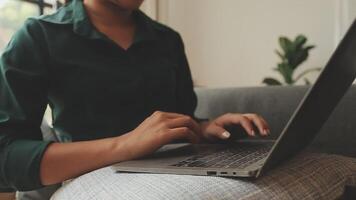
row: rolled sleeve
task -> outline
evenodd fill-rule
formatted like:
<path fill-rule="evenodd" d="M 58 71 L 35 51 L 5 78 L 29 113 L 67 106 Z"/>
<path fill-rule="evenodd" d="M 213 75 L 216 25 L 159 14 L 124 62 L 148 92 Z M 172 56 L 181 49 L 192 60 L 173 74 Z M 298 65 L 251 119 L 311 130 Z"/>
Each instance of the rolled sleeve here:
<path fill-rule="evenodd" d="M 23 191 L 27 190 L 31 190 L 42 187 L 39 174 L 40 170 L 40 163 L 43 155 L 49 142 L 42 141 L 42 135 L 40 127 L 43 116 L 47 103 L 47 88 L 49 84 L 47 80 L 48 70 L 46 70 L 46 47 L 44 44 L 44 39 L 41 35 L 41 27 L 37 24 L 35 19 L 31 19 L 26 21 L 24 26 L 16 33 L 6 48 L 0 59 L 0 191 L 7 192 L 17 190 Z"/>
<path fill-rule="evenodd" d="M 23 191 L 32 190 L 38 188 L 43 187 L 39 178 L 40 163 L 44 152 L 50 142 L 37 141 L 25 140 L 14 140 L 2 150 L 1 156 L 4 157 L 5 166 L 2 166 L 3 169 L 1 174 L 3 179 L 1 182 L 2 186 L 1 191 L 2 189 L 9 190 L 16 190 Z"/>

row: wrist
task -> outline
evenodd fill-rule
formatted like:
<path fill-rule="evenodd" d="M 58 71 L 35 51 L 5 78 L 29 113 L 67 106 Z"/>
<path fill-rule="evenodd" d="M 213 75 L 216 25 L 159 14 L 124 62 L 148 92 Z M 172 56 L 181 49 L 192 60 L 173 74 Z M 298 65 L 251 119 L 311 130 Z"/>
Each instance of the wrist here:
<path fill-rule="evenodd" d="M 200 128 L 203 133 L 204 133 L 204 132 L 206 128 L 210 123 L 210 121 L 201 121 L 203 122 L 199 122 Z"/>
<path fill-rule="evenodd" d="M 130 147 L 128 147 L 128 142 L 129 132 L 120 136 L 112 138 L 111 144 L 111 148 L 110 152 L 111 152 L 113 157 L 116 158 L 115 162 L 120 162 L 125 161 L 130 159 L 132 153 L 130 151 Z"/>

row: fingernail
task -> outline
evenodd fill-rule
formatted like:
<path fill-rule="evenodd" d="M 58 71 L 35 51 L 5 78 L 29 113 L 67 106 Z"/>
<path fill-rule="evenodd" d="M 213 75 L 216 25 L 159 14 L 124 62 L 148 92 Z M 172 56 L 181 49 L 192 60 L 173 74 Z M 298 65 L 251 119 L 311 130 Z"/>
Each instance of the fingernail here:
<path fill-rule="evenodd" d="M 267 135 L 271 135 L 269 134 L 271 133 L 269 129 L 267 129 Z"/>
<path fill-rule="evenodd" d="M 226 131 L 222 133 L 222 137 L 226 139 L 230 137 L 231 134 L 228 132 Z"/>
<path fill-rule="evenodd" d="M 269 134 L 268 133 L 267 129 L 263 129 L 263 130 L 262 134 L 265 135 Z"/>
<path fill-rule="evenodd" d="M 251 130 L 251 135 L 254 136 L 255 136 L 255 131 L 253 130 Z"/>

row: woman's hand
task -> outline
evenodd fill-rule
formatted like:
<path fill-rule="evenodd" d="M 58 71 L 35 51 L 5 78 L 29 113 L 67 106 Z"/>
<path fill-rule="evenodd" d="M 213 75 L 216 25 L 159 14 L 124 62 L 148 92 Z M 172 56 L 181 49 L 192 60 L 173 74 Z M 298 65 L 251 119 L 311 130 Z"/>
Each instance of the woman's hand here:
<path fill-rule="evenodd" d="M 124 160 L 129 160 L 141 157 L 152 153 L 158 149 L 162 146 L 171 142 L 178 139 L 188 139 L 192 143 L 198 143 L 202 137 L 200 125 L 196 122 L 190 117 L 185 115 L 174 113 L 170 113 L 157 111 L 141 123 L 137 128 L 130 132 L 120 137 L 120 138 L 124 138 L 124 144 L 127 151 L 128 157 Z"/>
<path fill-rule="evenodd" d="M 270 134 L 270 129 L 266 121 L 260 116 L 256 114 L 243 114 L 233 113 L 229 113 L 221 116 L 209 122 L 203 122 L 201 125 L 202 133 L 205 138 L 209 140 L 216 140 L 217 138 L 224 139 L 228 139 L 231 135 L 228 131 L 224 129 L 225 126 L 232 125 L 241 125 L 245 130 L 248 135 L 252 136 L 256 136 L 256 130 L 254 130 L 254 126 L 257 127 L 258 131 L 262 136 L 266 136 Z"/>
<path fill-rule="evenodd" d="M 261 116 L 254 114 L 234 114 L 230 113 L 221 116 L 212 121 L 199 124 L 193 119 L 186 115 L 174 113 L 170 113 L 157 111 L 141 123 L 137 128 L 130 132 L 119 137 L 123 142 L 124 148 L 126 151 L 124 160 L 132 160 L 152 153 L 164 145 L 179 139 L 186 139 L 192 143 L 198 143 L 203 140 L 207 140 L 226 139 L 230 137 L 230 133 L 224 129 L 225 126 L 230 125 L 241 125 L 246 131 L 248 135 L 253 136 L 257 135 L 253 127 L 256 126 L 262 136 L 268 135 L 270 131 L 267 123 Z"/>

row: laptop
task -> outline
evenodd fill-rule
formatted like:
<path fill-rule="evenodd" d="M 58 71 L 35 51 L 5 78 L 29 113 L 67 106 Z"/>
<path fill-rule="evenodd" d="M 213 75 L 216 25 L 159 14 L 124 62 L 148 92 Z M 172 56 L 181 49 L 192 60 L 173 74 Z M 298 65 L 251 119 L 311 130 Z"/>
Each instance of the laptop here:
<path fill-rule="evenodd" d="M 312 141 L 339 102 L 352 84 L 356 76 L 356 19 L 335 51 L 315 83 L 308 91 L 296 109 L 276 141 L 266 140 L 239 140 L 226 144 L 172 144 L 166 145 L 151 155 L 140 159 L 118 163 L 111 167 L 118 172 L 134 172 L 178 174 L 193 175 L 207 175 L 233 177 L 259 177 L 269 170 L 279 165 L 283 162 L 291 158 L 308 146 Z"/>

